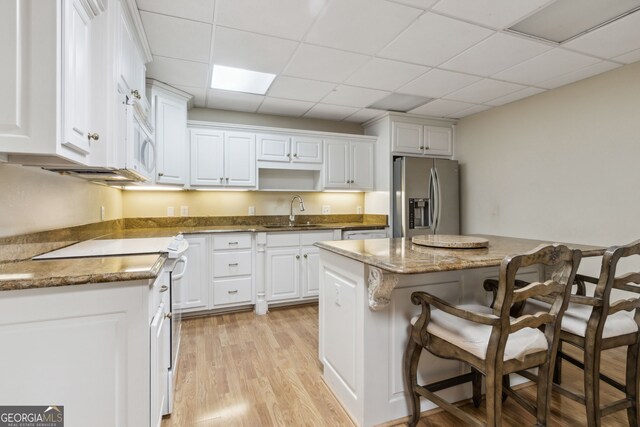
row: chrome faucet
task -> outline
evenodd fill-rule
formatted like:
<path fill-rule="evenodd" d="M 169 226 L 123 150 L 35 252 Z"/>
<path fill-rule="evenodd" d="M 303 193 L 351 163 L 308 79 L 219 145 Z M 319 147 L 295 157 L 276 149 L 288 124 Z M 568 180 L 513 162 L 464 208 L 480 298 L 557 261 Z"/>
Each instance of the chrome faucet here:
<path fill-rule="evenodd" d="M 301 212 L 305 211 L 304 203 L 302 198 L 298 195 L 294 195 L 292 199 L 290 205 L 289 225 L 293 225 L 295 222 L 295 216 L 293 212 L 293 204 L 296 199 L 300 200 L 299 201 L 299 209 Z"/>

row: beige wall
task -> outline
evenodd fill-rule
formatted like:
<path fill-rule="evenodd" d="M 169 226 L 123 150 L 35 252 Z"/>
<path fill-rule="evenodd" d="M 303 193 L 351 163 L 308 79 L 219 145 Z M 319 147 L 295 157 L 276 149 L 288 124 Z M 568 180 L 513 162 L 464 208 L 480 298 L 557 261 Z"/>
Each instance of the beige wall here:
<path fill-rule="evenodd" d="M 15 235 L 96 222 L 100 222 L 100 207 L 105 206 L 106 220 L 122 218 L 122 199 L 120 190 L 89 183 L 86 181 L 49 172 L 36 168 L 31 168 L 13 165 L 0 164 L 0 237 Z"/>
<path fill-rule="evenodd" d="M 188 206 L 190 216 L 242 216 L 247 215 L 249 206 L 255 206 L 255 215 L 288 215 L 292 196 L 297 193 L 284 192 L 230 191 L 180 191 L 174 192 L 142 191 L 123 191 L 123 213 L 125 218 L 138 217 L 154 217 L 167 215 L 167 207 L 174 206 L 175 216 L 180 216 L 180 206 Z M 300 192 L 306 207 L 305 214 L 321 214 L 322 205 L 330 205 L 332 214 L 355 214 L 357 206 L 363 206 L 364 202 L 363 193 L 341 193 L 337 192 L 327 193 L 313 192 L 315 193 Z M 294 212 L 298 212 L 296 203 Z"/>
<path fill-rule="evenodd" d="M 461 163 L 462 230 L 466 233 L 486 233 L 583 243 L 610 245 L 629 242 L 640 237 L 640 198 L 638 188 L 640 181 L 640 63 L 635 63 L 564 87 L 462 119 L 456 130 L 456 157 Z"/>
<path fill-rule="evenodd" d="M 326 120 L 282 116 L 221 110 L 200 108 L 195 108 L 188 111 L 188 119 L 193 120 L 239 124 L 296 129 L 344 133 L 357 134 L 363 134 L 363 129 L 358 123 L 332 121 Z"/>

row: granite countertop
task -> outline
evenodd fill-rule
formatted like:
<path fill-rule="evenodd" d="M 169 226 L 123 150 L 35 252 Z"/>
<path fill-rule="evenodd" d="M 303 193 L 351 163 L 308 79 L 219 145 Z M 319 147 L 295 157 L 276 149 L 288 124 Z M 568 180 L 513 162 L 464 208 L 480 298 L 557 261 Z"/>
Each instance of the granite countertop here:
<path fill-rule="evenodd" d="M 479 234 L 474 236 L 482 237 L 489 240 L 489 247 L 476 249 L 447 249 L 427 247 L 413 244 L 410 239 L 400 238 L 389 239 L 351 240 L 315 243 L 318 247 L 393 273 L 406 274 L 415 274 L 476 268 L 498 266 L 504 257 L 511 254 L 527 252 L 542 244 L 550 244 L 555 242 Z M 570 248 L 582 250 L 585 257 L 602 255 L 606 248 L 594 246 L 565 243 Z"/>
<path fill-rule="evenodd" d="M 119 256 L 52 260 L 28 261 L 0 264 L 0 291 L 16 290 L 97 283 L 154 279 L 160 272 L 166 259 L 166 254 Z"/>

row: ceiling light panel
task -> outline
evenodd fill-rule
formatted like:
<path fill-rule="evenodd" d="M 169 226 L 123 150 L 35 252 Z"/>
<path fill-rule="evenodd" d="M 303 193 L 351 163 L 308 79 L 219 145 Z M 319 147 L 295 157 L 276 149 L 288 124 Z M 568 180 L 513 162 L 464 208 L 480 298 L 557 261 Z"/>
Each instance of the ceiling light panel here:
<path fill-rule="evenodd" d="M 212 75 L 211 88 L 216 89 L 262 95 L 266 93 L 275 77 L 275 74 L 259 72 L 255 71 L 238 68 L 219 65 L 214 65 Z"/>
<path fill-rule="evenodd" d="M 431 98 L 420 96 L 396 93 L 392 93 L 386 97 L 370 105 L 369 107 L 375 109 L 406 112 L 431 101 Z"/>
<path fill-rule="evenodd" d="M 549 3 L 550 0 L 442 0 L 432 9 L 454 17 L 484 25 L 497 29 L 503 29 Z"/>

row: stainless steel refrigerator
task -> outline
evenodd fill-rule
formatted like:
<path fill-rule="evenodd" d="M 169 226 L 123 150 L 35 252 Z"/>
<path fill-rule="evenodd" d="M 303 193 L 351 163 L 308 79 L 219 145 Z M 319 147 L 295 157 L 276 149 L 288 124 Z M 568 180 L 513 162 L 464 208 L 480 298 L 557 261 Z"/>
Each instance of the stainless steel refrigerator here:
<path fill-rule="evenodd" d="M 459 234 L 460 228 L 459 205 L 459 166 L 457 161 L 442 159 L 407 157 L 399 157 L 394 159 L 393 170 L 393 237 L 408 237 L 427 234 Z"/>

